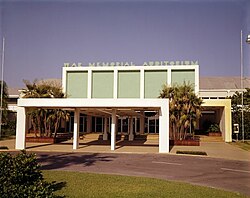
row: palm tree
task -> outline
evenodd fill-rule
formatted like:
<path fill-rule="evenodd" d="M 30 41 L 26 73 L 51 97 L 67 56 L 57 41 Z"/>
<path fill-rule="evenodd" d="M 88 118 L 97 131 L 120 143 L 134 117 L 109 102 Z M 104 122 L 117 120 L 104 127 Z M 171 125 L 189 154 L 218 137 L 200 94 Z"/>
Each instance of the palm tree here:
<path fill-rule="evenodd" d="M 242 110 L 244 114 L 243 120 L 244 119 L 243 124 L 244 122 L 244 130 L 245 128 L 244 137 L 245 139 L 249 139 L 250 137 L 250 88 L 246 88 L 246 89 L 243 93 L 243 102 L 244 106 L 242 106 L 242 93 L 238 92 L 238 91 L 231 97 L 232 113 L 232 120 L 233 124 L 239 124 L 239 128 L 241 132 L 242 130 Z M 239 133 L 239 138 L 241 139 L 243 134 L 241 133 Z"/>
<path fill-rule="evenodd" d="M 31 127 L 33 130 L 35 134 L 35 137 L 37 137 L 37 131 L 38 125 L 37 121 L 38 122 L 37 118 L 37 114 L 38 114 L 36 109 L 32 109 L 32 110 L 30 109 L 27 113 L 31 120 L 31 125 L 32 125 Z"/>
<path fill-rule="evenodd" d="M 32 127 L 35 132 L 35 136 L 37 136 L 37 132 L 38 132 L 40 137 L 47 135 L 51 136 L 51 129 L 53 128 L 55 131 L 55 137 L 59 125 L 60 119 L 66 119 L 67 121 L 67 112 L 57 109 L 58 110 L 48 109 L 39 108 L 37 109 L 31 109 L 27 114 L 31 116 Z M 61 87 L 53 83 L 44 81 L 38 82 L 36 79 L 32 84 L 29 80 L 24 80 L 25 86 L 26 84 L 26 89 L 21 90 L 21 97 L 24 98 L 61 98 L 65 97 L 65 95 L 62 91 Z"/>
<path fill-rule="evenodd" d="M 23 80 L 24 83 L 26 87 L 25 89 L 21 90 L 21 97 L 24 98 L 61 98 L 65 97 L 65 95 L 62 91 L 62 89 L 60 86 L 48 83 L 45 81 L 38 82 L 37 80 L 34 80 L 32 84 L 29 80 Z"/>
<path fill-rule="evenodd" d="M 70 115 L 67 111 L 59 109 L 56 109 L 55 112 L 55 119 L 54 134 L 54 139 L 57 135 L 58 129 L 59 124 L 62 119 L 68 121 L 69 121 Z"/>
<path fill-rule="evenodd" d="M 192 85 L 186 84 L 185 81 L 183 85 L 175 85 L 171 87 L 164 85 L 159 97 L 162 98 L 169 98 L 170 102 L 169 106 L 170 120 L 170 127 L 171 135 L 170 133 L 171 138 L 175 140 L 178 139 L 185 139 L 187 135 L 188 129 L 193 129 L 196 125 L 196 120 L 200 118 L 201 114 L 201 109 L 202 99 L 196 96 Z"/>

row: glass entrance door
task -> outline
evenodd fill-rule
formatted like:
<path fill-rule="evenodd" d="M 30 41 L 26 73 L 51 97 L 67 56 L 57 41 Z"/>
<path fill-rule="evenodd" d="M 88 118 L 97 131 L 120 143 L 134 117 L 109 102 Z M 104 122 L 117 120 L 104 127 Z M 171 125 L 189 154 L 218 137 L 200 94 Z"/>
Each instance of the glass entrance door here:
<path fill-rule="evenodd" d="M 129 123 L 128 124 L 129 121 L 127 117 L 122 117 L 118 119 L 118 133 L 128 133 L 128 129 Z"/>
<path fill-rule="evenodd" d="M 147 129 L 147 132 L 150 133 L 159 133 L 159 120 L 158 116 L 153 116 L 155 117 L 148 117 L 147 122 L 148 120 L 147 127 L 148 125 Z"/>

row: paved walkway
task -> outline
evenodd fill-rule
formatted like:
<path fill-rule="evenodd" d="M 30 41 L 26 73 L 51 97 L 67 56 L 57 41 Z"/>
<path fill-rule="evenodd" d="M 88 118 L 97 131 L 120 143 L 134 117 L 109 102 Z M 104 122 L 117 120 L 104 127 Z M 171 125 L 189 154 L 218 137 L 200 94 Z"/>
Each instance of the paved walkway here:
<path fill-rule="evenodd" d="M 158 153 L 158 138 L 151 138 L 150 140 L 142 141 L 144 140 L 131 142 L 127 141 L 118 141 L 117 146 L 115 151 L 110 151 L 110 141 L 105 141 L 94 139 L 90 135 L 89 139 L 87 136 L 82 140 L 80 140 L 80 145 L 78 150 L 72 150 L 73 141 L 71 140 L 57 144 L 41 143 L 27 143 L 27 147 L 26 150 L 31 151 L 54 152 L 80 152 L 103 153 L 139 153 L 143 154 L 148 153 Z M 170 154 L 176 154 L 176 150 L 187 151 L 203 151 L 207 153 L 208 157 L 211 157 L 227 159 L 245 161 L 250 161 L 250 152 L 241 149 L 235 146 L 222 142 L 201 142 L 201 146 L 175 146 L 171 148 Z M 7 140 L 0 141 L 0 146 L 7 146 L 11 152 L 12 151 L 15 150 L 15 139 Z"/>

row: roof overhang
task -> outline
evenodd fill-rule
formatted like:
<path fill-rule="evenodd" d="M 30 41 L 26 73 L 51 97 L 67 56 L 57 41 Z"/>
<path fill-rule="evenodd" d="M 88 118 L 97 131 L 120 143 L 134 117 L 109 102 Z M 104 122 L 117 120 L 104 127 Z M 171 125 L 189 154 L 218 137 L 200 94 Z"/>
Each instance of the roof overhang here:
<path fill-rule="evenodd" d="M 118 116 L 127 116 L 140 117 L 140 111 L 158 111 L 162 108 L 168 106 L 169 99 L 74 99 L 64 98 L 60 99 L 42 98 L 37 99 L 37 98 L 23 98 L 18 100 L 18 107 L 33 108 L 45 108 L 50 109 L 57 108 L 74 111 L 77 108 L 79 108 L 81 113 L 94 116 L 112 116 L 112 110 L 115 109 Z"/>

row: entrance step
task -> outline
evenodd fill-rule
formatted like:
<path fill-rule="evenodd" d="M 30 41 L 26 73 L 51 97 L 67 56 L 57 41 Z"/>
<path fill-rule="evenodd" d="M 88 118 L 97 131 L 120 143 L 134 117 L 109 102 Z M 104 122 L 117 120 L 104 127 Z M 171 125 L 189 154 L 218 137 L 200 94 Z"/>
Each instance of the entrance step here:
<path fill-rule="evenodd" d="M 134 140 L 154 140 L 152 141 L 157 140 L 157 142 L 159 138 L 159 134 L 137 134 L 134 136 Z M 89 134 L 84 133 L 82 134 L 80 134 L 80 139 L 89 139 L 102 140 L 103 136 L 103 134 L 101 133 L 87 133 Z M 117 140 L 128 140 L 128 134 L 124 134 L 126 133 L 122 134 L 117 134 L 116 137 Z M 109 140 L 110 138 L 110 133 L 109 135 Z"/>
<path fill-rule="evenodd" d="M 103 135 L 100 133 L 87 133 L 89 134 L 84 133 L 84 134 L 81 135 L 80 133 L 80 137 L 83 137 L 83 139 L 93 139 L 97 140 L 98 139 L 100 135 Z"/>
<path fill-rule="evenodd" d="M 147 134 L 147 140 L 158 140 L 159 138 L 159 134 Z"/>
<path fill-rule="evenodd" d="M 200 141 L 203 142 L 224 142 L 221 136 L 217 137 L 219 136 L 212 136 L 200 135 L 199 138 L 200 136 Z"/>

